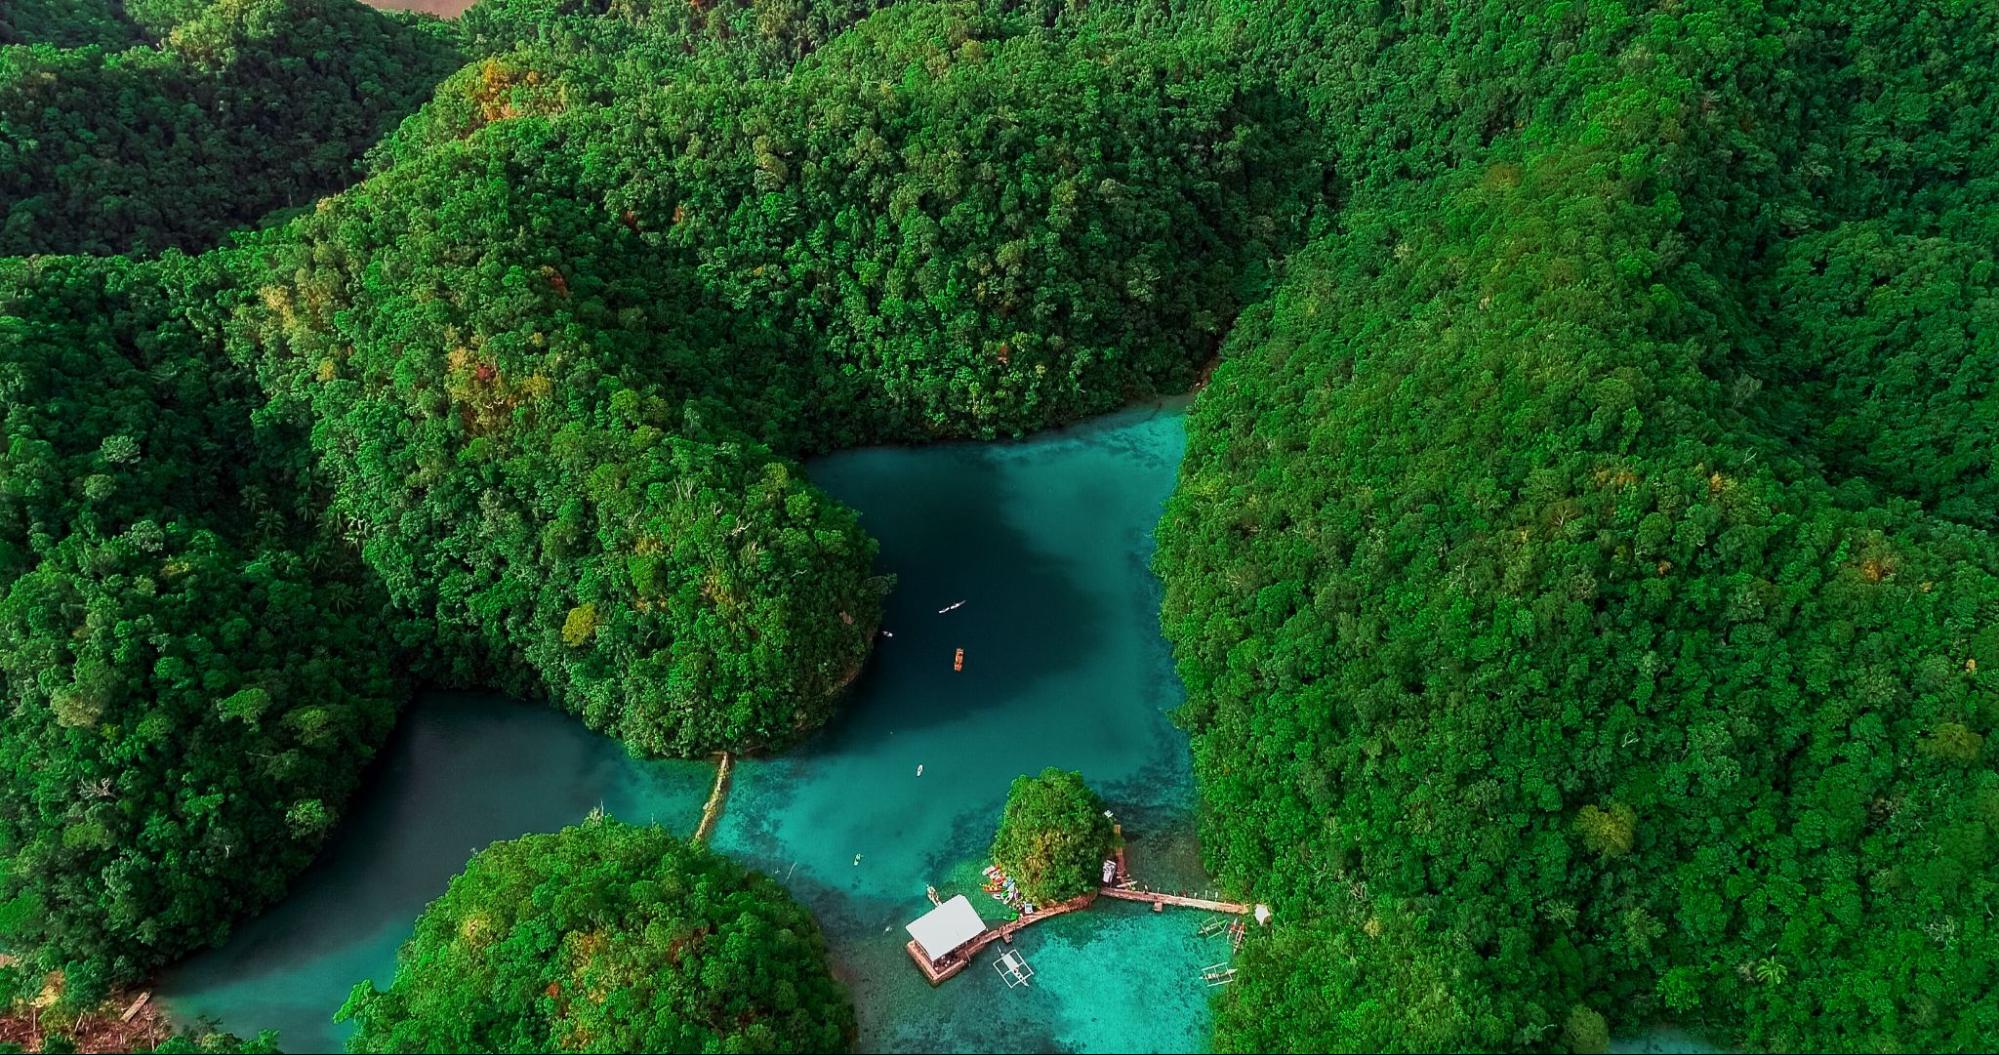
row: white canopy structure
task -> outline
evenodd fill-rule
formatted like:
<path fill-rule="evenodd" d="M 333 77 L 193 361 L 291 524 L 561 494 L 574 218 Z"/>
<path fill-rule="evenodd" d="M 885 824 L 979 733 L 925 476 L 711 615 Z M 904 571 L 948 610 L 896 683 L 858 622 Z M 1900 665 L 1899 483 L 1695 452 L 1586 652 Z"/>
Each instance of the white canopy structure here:
<path fill-rule="evenodd" d="M 965 895 L 958 895 L 943 903 L 907 926 L 907 931 L 926 956 L 934 963 L 976 938 L 986 930 L 986 925 Z"/>

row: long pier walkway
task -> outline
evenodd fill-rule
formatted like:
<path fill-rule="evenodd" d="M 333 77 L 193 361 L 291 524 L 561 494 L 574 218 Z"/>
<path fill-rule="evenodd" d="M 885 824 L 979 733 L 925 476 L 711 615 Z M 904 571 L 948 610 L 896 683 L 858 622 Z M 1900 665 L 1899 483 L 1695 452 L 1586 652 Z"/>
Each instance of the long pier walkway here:
<path fill-rule="evenodd" d="M 1011 942 L 1017 932 L 1039 921 L 1089 907 L 1099 897 L 1151 904 L 1156 912 L 1170 906 L 1247 916 L 1253 911 L 1248 905 L 1145 890 L 1134 885 L 1120 886 L 1105 884 L 1096 890 L 986 930 L 936 963 L 932 963 L 913 939 L 906 944 L 907 952 L 933 986 L 959 973 L 983 950 L 995 941 Z M 1116 875 L 1128 882 L 1123 849 L 1120 845 L 1116 853 Z M 1238 922 L 1235 942 L 1239 946 L 1242 923 Z"/>
<path fill-rule="evenodd" d="M 1182 907 L 1242 915 L 1251 913 L 1250 906 L 1238 903 L 1218 901 L 1150 891 L 1134 888 L 1129 889 L 1103 885 L 1098 892 L 1103 896 L 1122 900 L 1152 903 L 1157 911 L 1166 906 Z"/>
<path fill-rule="evenodd" d="M 974 955 L 995 940 L 1011 943 L 1015 934 L 1033 923 L 1087 907 L 1092 904 L 1097 894 L 1093 892 L 1043 909 L 1030 916 L 1025 916 L 1003 923 L 1000 927 L 988 930 L 968 946 L 968 956 Z"/>

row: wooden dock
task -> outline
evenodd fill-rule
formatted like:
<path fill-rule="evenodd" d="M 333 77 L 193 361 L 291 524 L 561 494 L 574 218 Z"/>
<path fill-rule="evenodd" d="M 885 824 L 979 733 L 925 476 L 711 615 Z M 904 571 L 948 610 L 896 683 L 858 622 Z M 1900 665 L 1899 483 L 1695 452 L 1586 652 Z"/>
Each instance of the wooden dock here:
<path fill-rule="evenodd" d="M 906 950 L 933 986 L 961 972 L 977 954 L 995 941 L 1012 942 L 1015 934 L 1028 926 L 1043 920 L 1088 907 L 1099 894 L 1094 891 L 1072 899 L 988 929 L 950 954 L 940 963 L 932 964 L 913 939 L 906 944 Z"/>
<path fill-rule="evenodd" d="M 1011 943 L 1014 934 L 1033 923 L 1087 907 L 1094 902 L 1098 892 L 1090 892 L 1073 899 L 1042 909 L 1030 916 L 1024 916 L 1008 922 L 975 940 L 975 952 L 996 939 Z"/>
<path fill-rule="evenodd" d="M 971 962 L 971 955 L 960 950 L 949 955 L 941 962 L 933 965 L 914 939 L 906 942 L 906 950 L 919 969 L 933 987 L 961 972 Z"/>
<path fill-rule="evenodd" d="M 1253 913 L 1249 905 L 1146 890 L 1130 880 L 1120 824 L 1115 828 L 1119 841 L 1114 851 L 1115 875 L 1120 885 L 1102 885 L 1096 890 L 986 930 L 947 955 L 945 959 L 933 964 L 913 939 L 907 943 L 906 950 L 933 986 L 961 972 L 977 954 L 995 941 L 1012 942 L 1014 935 L 1031 924 L 1090 906 L 1100 896 L 1120 900 L 1151 904 L 1155 912 L 1171 906 L 1244 916 Z M 1240 948 L 1243 930 L 1231 930 L 1232 950 Z M 1243 921 L 1237 920 L 1234 927 L 1243 928 Z"/>
<path fill-rule="evenodd" d="M 1217 901 L 1136 889 L 1128 889 L 1106 886 L 1099 889 L 1101 895 L 1121 900 L 1150 903 L 1154 905 L 1156 911 L 1166 906 L 1182 907 L 1243 915 L 1249 914 L 1251 910 L 1249 906 L 1237 903 Z"/>

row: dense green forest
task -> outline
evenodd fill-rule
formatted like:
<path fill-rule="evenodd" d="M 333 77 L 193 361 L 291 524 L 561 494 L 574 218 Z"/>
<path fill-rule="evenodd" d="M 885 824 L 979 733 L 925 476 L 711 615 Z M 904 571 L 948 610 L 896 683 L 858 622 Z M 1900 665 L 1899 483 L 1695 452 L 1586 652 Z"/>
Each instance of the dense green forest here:
<path fill-rule="evenodd" d="M 495 844 L 478 853 L 416 923 L 414 935 L 399 952 L 395 979 L 386 991 L 362 982 L 340 1013 L 360 1024 L 349 1050 L 360 1052 L 459 1051 L 536 1053 L 558 1051 L 691 1052 L 840 1052 L 853 1046 L 854 1012 L 844 989 L 828 970 L 818 924 L 777 883 L 656 827 L 638 827 L 597 815 L 579 826 Z"/>
<path fill-rule="evenodd" d="M 281 1055 L 274 1033 L 269 1032 L 247 1040 L 235 1035 L 197 1028 L 181 1028 L 157 1039 L 143 1038 L 118 1046 L 116 1050 L 132 1052 L 136 1055 Z M 15 1055 L 32 1049 L 42 1055 L 54 1055 L 85 1050 L 115 1050 L 104 1045 L 108 1040 L 85 1030 L 80 1033 L 45 1027 L 33 1048 L 14 1042 L 0 1042 L 0 1055 Z"/>
<path fill-rule="evenodd" d="M 1999 560 L 1991 478 L 1999 421 L 1999 12 L 1947 0 L 1875 8 L 1818 0 L 1500 0 L 1478 5 L 1310 0 L 483 0 L 453 24 L 330 0 L 21 0 L 0 19 L 0 692 L 0 943 L 83 1001 L 220 937 L 310 862 L 415 685 L 489 686 L 548 701 L 647 755 L 787 747 L 824 725 L 869 652 L 888 582 L 858 518 L 803 478 L 797 459 L 854 444 L 1015 435 L 1197 385 L 1181 481 L 1158 531 L 1164 626 L 1186 685 L 1205 852 L 1222 885 L 1277 910 L 1216 1003 L 1217 1050 L 1598 1049 L 1608 1037 L 1670 1022 L 1746 1048 L 1966 1050 L 1999 1033 L 1999 774 L 1985 746 L 1999 720 Z M 799 955 L 758 969 L 820 977 L 817 931 L 765 881 L 649 832 L 605 823 L 489 849 L 421 922 L 392 989 L 354 999 L 369 1046 L 579 1047 L 663 1043 L 832 1048 L 851 1040 L 851 1011 L 749 1035 L 722 1027 L 708 978 L 646 1015 L 587 1022 L 514 984 L 584 926 L 630 927 L 663 904 L 688 927 L 723 896 L 754 889 Z M 551 875 L 595 868 L 603 904 L 558 906 Z"/>
<path fill-rule="evenodd" d="M 348 0 L 127 0 L 27 1 L 16 15 L 0 14 L 0 46 L 0 73 L 0 254 L 157 252 L 166 248 L 200 249 L 278 209 L 301 206 L 352 181 L 355 158 L 429 96 L 435 82 L 463 61 L 456 41 L 438 25 L 374 12 Z"/>
<path fill-rule="evenodd" d="M 836 15 L 761 20 L 740 38 L 711 20 L 637 18 L 617 34 L 509 39 L 436 85 L 436 98 L 355 163 L 365 179 L 314 208 L 197 256 L 26 258 L 5 270 L 10 443 L 0 473 L 9 575 L 0 668 L 20 720 L 0 731 L 12 804 L 0 835 L 7 940 L 83 1000 L 209 942 L 282 891 L 330 829 L 411 682 L 491 686 L 552 701 L 645 754 L 781 747 L 820 726 L 867 653 L 887 585 L 853 516 L 801 478 L 794 457 L 861 441 L 1018 432 L 1187 384 L 1307 213 L 1318 183 L 1301 164 L 1299 113 L 1264 82 L 1243 82 L 1214 44 L 1120 31 L 1074 38 L 970 5 L 910 4 L 884 12 L 820 50 Z M 809 56 L 783 77 L 763 76 L 795 51 Z"/>
<path fill-rule="evenodd" d="M 251 378 L 220 355 L 215 329 L 226 297 L 218 274 L 185 256 L 140 263 L 120 258 L 44 257 L 0 263 L 0 424 L 7 438 L 0 465 L 0 659 L 10 712 L 0 739 L 1 902 L 13 906 L 9 946 L 60 949 L 77 992 L 88 994 L 221 937 L 230 915 L 273 901 L 318 849 L 368 758 L 389 729 L 404 682 L 383 642 L 397 634 L 381 587 L 348 547 L 324 530 L 302 434 L 258 417 L 263 400 Z"/>
<path fill-rule="evenodd" d="M 1166 622 L 1187 680 L 1208 852 L 1223 881 L 1278 906 L 1277 940 L 1250 947 L 1243 981 L 1218 1006 L 1218 1048 L 1295 1050 L 1307 1036 L 1338 1050 L 1584 1048 L 1653 1020 L 1707 1028 L 1753 1050 L 1967 1049 L 1999 1028 L 1993 905 L 1999 785 L 1983 742 L 1999 719 L 1990 677 L 1999 591 L 1985 505 L 1992 256 L 1989 204 L 1994 20 L 1983 8 L 1937 4 L 1918 19 L 1858 18 L 1829 4 L 1707 5 L 1635 19 L 1553 19 L 1562 77 L 1524 93 L 1495 26 L 1465 15 L 1437 37 L 1383 35 L 1383 55 L 1464 92 L 1404 134 L 1392 122 L 1424 108 L 1377 108 L 1295 35 L 1299 86 L 1331 133 L 1331 164 L 1392 138 L 1388 176 L 1363 163 L 1333 228 L 1293 259 L 1281 289 L 1241 321 L 1192 417 L 1184 477 L 1160 532 Z"/>

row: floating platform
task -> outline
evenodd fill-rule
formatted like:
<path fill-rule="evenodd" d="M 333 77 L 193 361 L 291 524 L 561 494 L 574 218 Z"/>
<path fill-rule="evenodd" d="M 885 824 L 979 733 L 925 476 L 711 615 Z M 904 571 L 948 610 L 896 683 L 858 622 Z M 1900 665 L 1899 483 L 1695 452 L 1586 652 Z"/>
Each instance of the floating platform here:
<path fill-rule="evenodd" d="M 981 921 L 969 915 L 958 921 L 956 929 L 933 945 L 957 944 L 947 955 L 933 962 L 915 939 L 906 944 L 907 951 L 933 986 L 961 972 L 979 952 L 996 940 L 1012 943 L 1013 935 L 1030 924 L 1090 906 L 1099 896 L 1150 904 L 1156 913 L 1168 906 L 1191 908 L 1248 917 L 1253 911 L 1250 905 L 1155 892 L 1138 888 L 1129 878 L 1122 844 L 1115 850 L 1115 875 L 1124 886 L 1107 884 L 1068 901 L 1043 907 L 1033 914 L 972 934 Z M 1218 982 L 1226 963 L 1203 970 L 1209 985 L 1226 984 L 1234 978 L 1233 969 L 1226 969 L 1226 977 Z M 1240 918 L 1228 925 L 1233 950 L 1240 948 L 1246 926 Z M 910 925 L 911 934 L 920 934 L 927 920 L 942 913 L 941 909 Z M 1267 920 L 1268 910 L 1260 905 L 1254 911 L 1259 924 Z M 951 900 L 967 902 L 962 912 L 969 912 L 969 900 L 960 894 Z"/>
<path fill-rule="evenodd" d="M 1007 922 L 996 928 L 990 928 L 952 951 L 939 961 L 932 963 L 920 945 L 914 940 L 907 943 L 906 950 L 933 986 L 960 973 L 978 953 L 996 940 L 1011 943 L 1015 934 L 1031 924 L 1087 907 L 1099 896 L 1093 891 L 1068 901 L 1045 907 L 1033 914 Z"/>
<path fill-rule="evenodd" d="M 912 940 L 906 944 L 906 951 L 917 965 L 931 985 L 935 986 L 961 972 L 971 961 L 971 953 L 962 951 L 952 953 L 940 964 L 933 964 L 928 958 L 916 941 Z"/>

